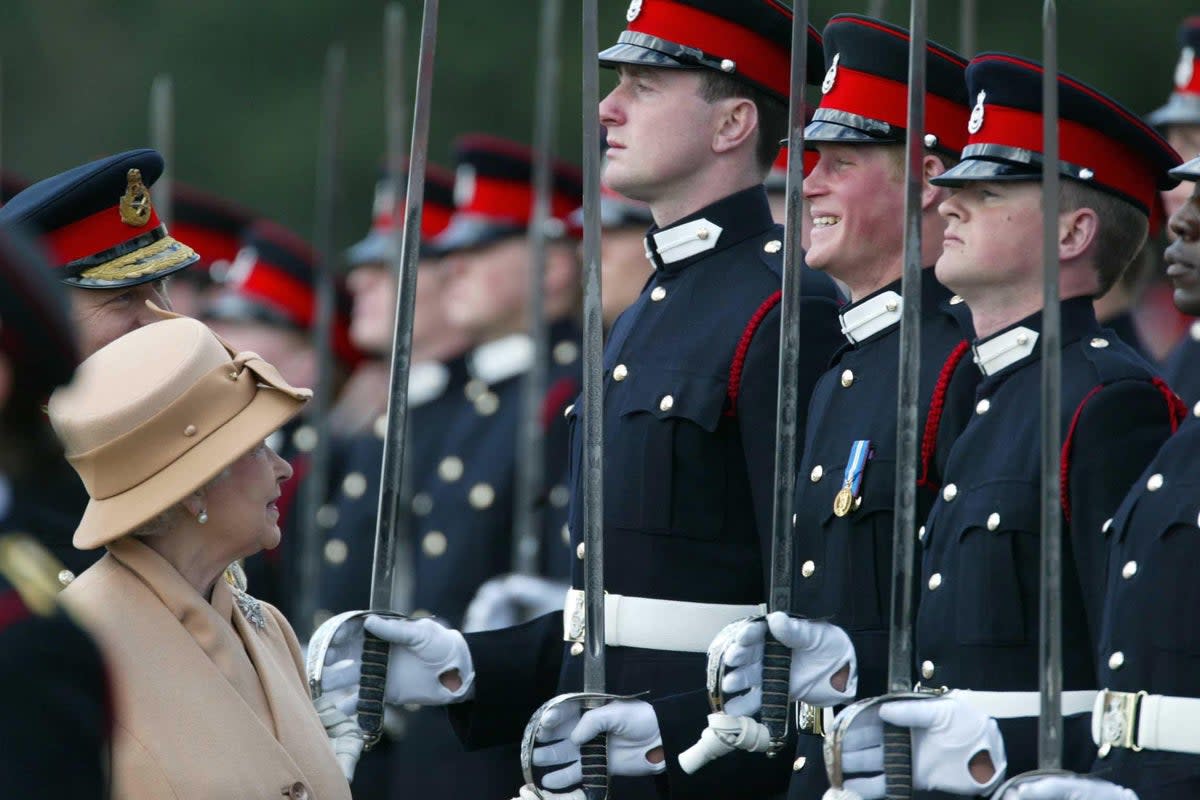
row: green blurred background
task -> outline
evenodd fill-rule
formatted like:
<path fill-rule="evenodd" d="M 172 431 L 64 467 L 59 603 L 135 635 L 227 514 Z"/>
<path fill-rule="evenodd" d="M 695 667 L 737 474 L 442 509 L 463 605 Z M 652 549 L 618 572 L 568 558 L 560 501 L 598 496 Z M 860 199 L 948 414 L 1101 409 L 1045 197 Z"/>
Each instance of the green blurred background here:
<path fill-rule="evenodd" d="M 336 243 L 348 244 L 368 227 L 373 183 L 384 146 L 382 40 L 383 0 L 0 0 L 0 61 L 3 77 L 1 162 L 5 168 L 35 180 L 107 153 L 149 144 L 148 101 L 151 82 L 159 72 L 172 76 L 175 93 L 175 175 L 179 179 L 230 197 L 309 236 L 312 230 L 321 72 L 328 44 L 342 41 L 348 53 Z M 453 137 L 462 132 L 487 131 L 528 142 L 532 136 L 539 0 L 442 0 L 431 136 L 431 157 L 448 165 Z M 1167 98 L 1177 57 L 1176 30 L 1195 4 L 1186 0 L 1069 0 L 1059 3 L 1060 68 L 1103 89 L 1138 112 L 1148 112 Z M 978 0 L 977 50 L 999 49 L 1041 58 L 1041 0 Z M 580 2 L 564 0 L 558 153 L 580 162 Z M 947 46 L 959 48 L 959 0 L 929 0 L 930 35 Z M 602 47 L 623 29 L 627 0 L 600 0 Z M 414 79 L 421 2 L 404 0 L 408 22 L 408 79 Z M 809 13 L 818 28 L 837 11 L 865 12 L 869 4 L 811 0 Z M 885 18 L 907 25 L 908 3 L 885 1 Z M 601 92 L 612 86 L 612 77 L 602 72 Z"/>

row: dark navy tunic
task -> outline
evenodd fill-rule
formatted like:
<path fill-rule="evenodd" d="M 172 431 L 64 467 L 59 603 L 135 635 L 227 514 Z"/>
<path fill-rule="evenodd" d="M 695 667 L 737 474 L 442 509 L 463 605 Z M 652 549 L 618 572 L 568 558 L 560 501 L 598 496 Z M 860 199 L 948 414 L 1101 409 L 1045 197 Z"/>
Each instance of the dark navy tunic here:
<path fill-rule="evenodd" d="M 976 358 L 985 374 L 977 389 L 975 413 L 950 450 L 940 494 L 919 537 L 922 557 L 916 651 L 917 671 L 925 685 L 993 691 L 1032 692 L 1038 691 L 1040 455 L 1040 312 L 975 344 Z M 1170 406 L 1149 365 L 1110 332 L 1098 326 L 1089 299 L 1077 298 L 1062 302 L 1062 403 L 1059 409 L 1063 446 L 1063 690 L 1088 690 L 1096 687 L 1095 661 L 1107 555 L 1103 525 L 1171 431 Z M 1036 718 L 999 720 L 1006 744 L 1010 775 L 1036 767 Z M 1087 713 L 1067 719 L 1063 767 L 1085 772 L 1094 756 Z"/>
<path fill-rule="evenodd" d="M 1200 561 L 1200 475 L 1196 458 L 1200 451 L 1200 406 L 1179 407 L 1186 419 L 1134 484 L 1105 530 L 1109 544 L 1108 576 L 1098 662 L 1099 685 L 1116 691 L 1200 698 L 1200 584 L 1195 567 Z M 1138 752 L 1117 748 L 1096 762 L 1093 771 L 1102 777 L 1134 789 L 1140 797 L 1173 800 L 1200 797 L 1200 756 L 1151 750 Z"/>
<path fill-rule="evenodd" d="M 764 190 L 756 187 L 729 196 L 662 230 L 651 229 L 646 241 L 655 272 L 637 301 L 616 321 L 606 344 L 604 389 L 606 589 L 619 595 L 720 604 L 763 603 L 769 561 L 778 369 L 782 228 L 773 223 Z M 695 743 L 706 724 L 708 705 L 704 693 L 705 654 L 616 647 L 607 650 L 608 689 L 618 694 L 644 692 L 657 709 L 669 771 L 655 780 L 613 780 L 613 795 L 628 798 L 652 796 L 656 786 L 676 797 L 761 797 L 764 789 L 744 774 L 752 756 L 730 755 L 691 777 L 678 769 L 677 754 Z M 582 687 L 581 660 L 563 645 L 561 613 L 516 628 L 468 636 L 477 673 L 475 702 L 450 708 L 461 736 L 471 745 L 516 738 L 538 704 L 558 692 Z M 801 409 L 840 340 L 837 319 L 838 296 L 831 279 L 808 270 L 803 275 Z M 577 404 L 568 414 L 572 424 L 570 530 L 575 544 L 581 543 L 581 407 Z M 678 258 L 657 248 L 678 235 L 687 239 L 688 255 Z M 572 585 L 582 587 L 582 561 L 577 560 Z"/>
<path fill-rule="evenodd" d="M 796 482 L 793 609 L 802 616 L 826 619 L 848 631 L 857 653 L 859 697 L 872 697 L 886 692 L 896 466 L 901 282 L 896 282 L 842 310 L 843 327 L 857 342 L 844 345 L 816 386 L 810 407 L 804 453 Z M 934 501 L 939 485 L 937 452 L 945 454 L 972 413 L 979 373 L 966 355 L 972 334 L 968 308 L 937 282 L 931 267 L 922 271 L 921 344 L 918 441 L 925 445 L 917 497 L 917 522 L 923 521 Z M 797 755 L 806 759 L 791 780 L 789 795 L 795 798 L 819 797 L 829 786 L 821 758 L 822 738 L 814 735 L 799 735 Z M 844 484 L 845 469 L 855 440 L 869 440 L 871 456 L 863 472 L 859 507 L 841 518 L 833 512 L 834 498 Z M 850 325 L 864 317 L 870 320 L 856 329 Z M 938 405 L 930 420 L 935 393 Z"/>
<path fill-rule="evenodd" d="M 1168 356 L 1163 368 L 1164 376 L 1169 384 L 1188 405 L 1200 401 L 1200 320 L 1192 323 L 1187 335 L 1178 343 Z"/>

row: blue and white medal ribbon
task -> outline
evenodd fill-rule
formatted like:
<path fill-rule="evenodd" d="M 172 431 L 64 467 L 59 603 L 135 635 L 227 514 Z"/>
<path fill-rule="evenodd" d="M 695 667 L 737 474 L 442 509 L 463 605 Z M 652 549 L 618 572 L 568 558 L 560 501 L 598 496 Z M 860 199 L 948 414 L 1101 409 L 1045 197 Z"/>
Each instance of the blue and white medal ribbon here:
<path fill-rule="evenodd" d="M 843 485 L 834 498 L 833 509 L 835 516 L 844 517 L 859 506 L 858 498 L 866 463 L 870 453 L 870 440 L 856 440 L 852 446 L 849 459 L 845 469 Z"/>

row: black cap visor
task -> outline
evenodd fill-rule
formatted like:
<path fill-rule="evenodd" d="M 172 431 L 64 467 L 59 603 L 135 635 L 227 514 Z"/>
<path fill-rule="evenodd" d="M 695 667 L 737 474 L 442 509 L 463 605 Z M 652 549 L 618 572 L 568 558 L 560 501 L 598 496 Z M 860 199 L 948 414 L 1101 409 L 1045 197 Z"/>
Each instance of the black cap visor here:
<path fill-rule="evenodd" d="M 880 144 L 904 143 L 906 131 L 884 122 L 843 111 L 818 108 L 814 114 L 813 121 L 806 126 L 804 133 L 805 146 L 822 142 L 831 143 L 851 143 L 855 142 Z"/>
<path fill-rule="evenodd" d="M 1200 155 L 1169 171 L 1169 175 L 1176 179 L 1192 181 L 1200 181 Z"/>
<path fill-rule="evenodd" d="M 683 69 L 709 68 L 721 71 L 721 59 L 715 58 L 699 50 L 646 34 L 629 31 L 624 31 L 619 36 L 618 43 L 599 53 L 598 58 L 600 65 L 604 67 L 613 68 L 621 64 L 631 64 L 662 68 Z"/>
<path fill-rule="evenodd" d="M 512 223 L 475 215 L 455 214 L 448 227 L 429 243 L 428 255 L 434 257 L 444 256 L 454 252 L 482 247 L 513 236 L 523 236 L 526 232 L 526 227 Z"/>

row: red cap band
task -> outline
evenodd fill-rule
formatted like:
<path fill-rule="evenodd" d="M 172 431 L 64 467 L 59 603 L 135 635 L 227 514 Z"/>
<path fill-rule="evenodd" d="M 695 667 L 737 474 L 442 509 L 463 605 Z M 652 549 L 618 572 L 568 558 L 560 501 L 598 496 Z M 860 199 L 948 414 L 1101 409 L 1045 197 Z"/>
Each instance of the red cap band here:
<path fill-rule="evenodd" d="M 155 209 L 151 208 L 150 219 L 143 225 L 135 228 L 122 221 L 117 206 L 113 206 L 47 233 L 44 240 L 55 258 L 56 265 L 64 266 L 78 260 L 99 254 L 116 247 L 130 240 L 153 231 L 161 225 Z"/>
<path fill-rule="evenodd" d="M 312 326 L 315 310 L 315 296 L 311 286 L 266 262 L 260 260 L 251 269 L 244 282 L 237 287 L 237 292 L 261 302 L 281 312 L 300 327 L 307 329 Z M 348 324 L 343 315 L 335 311 L 335 317 L 332 329 L 332 346 L 335 354 L 345 362 L 352 364 L 359 360 L 360 355 L 350 341 Z"/>
<path fill-rule="evenodd" d="M 1147 209 L 1153 208 L 1157 194 L 1157 181 L 1154 169 L 1138 152 L 1086 125 L 1060 118 L 1058 127 L 1060 160 L 1076 166 L 1091 169 L 1095 177 L 1090 181 L 1118 191 L 1139 202 Z M 1000 106 L 985 105 L 984 120 L 980 132 L 969 136 L 968 144 L 997 144 L 1038 153 L 1042 152 L 1042 117 L 1040 113 Z"/>
<path fill-rule="evenodd" d="M 435 237 L 448 226 L 452 213 L 452 209 L 437 205 L 427 204 L 423 205 L 421 218 L 422 240 L 427 241 Z M 373 220 L 372 229 L 377 232 L 390 233 L 394 228 L 394 219 L 391 213 L 377 215 Z M 403 207 L 400 213 L 403 214 Z"/>
<path fill-rule="evenodd" d="M 468 203 L 459 209 L 460 213 L 474 214 L 510 222 L 514 225 L 524 227 L 530 225 L 534 198 L 534 189 L 530 183 L 509 181 L 478 175 L 474 181 L 474 189 Z M 578 198 L 568 198 L 560 192 L 553 192 L 551 200 L 550 215 L 564 221 L 578 205 Z"/>
<path fill-rule="evenodd" d="M 787 49 L 764 37 L 735 23 L 685 4 L 664 0 L 647 0 L 636 18 L 628 26 L 629 31 L 650 35 L 677 44 L 701 50 L 705 54 L 733 60 L 736 65 L 736 72 L 784 97 L 789 96 L 790 66 L 790 53 Z"/>
<path fill-rule="evenodd" d="M 181 221 L 176 221 L 173 225 L 173 238 L 191 247 L 200 258 L 199 262 L 189 269 L 206 271 L 210 265 L 217 261 L 233 261 L 241 245 L 237 236 L 221 233 L 205 227 L 193 226 Z"/>
<path fill-rule="evenodd" d="M 884 122 L 901 129 L 906 129 L 908 109 L 908 84 L 838 65 L 832 89 L 822 97 L 819 108 L 841 111 Z M 925 101 L 925 126 L 922 132 L 936 135 L 942 148 L 959 152 L 966 144 L 965 134 L 970 113 L 968 107 L 927 91 Z"/>

